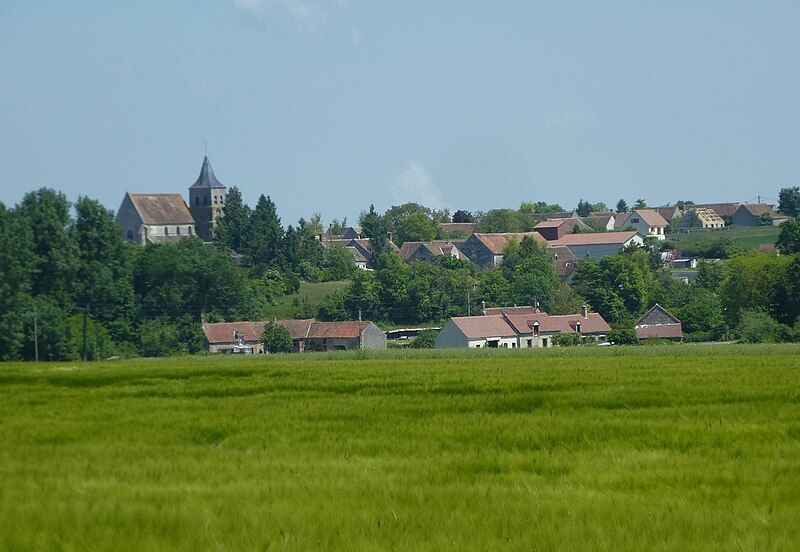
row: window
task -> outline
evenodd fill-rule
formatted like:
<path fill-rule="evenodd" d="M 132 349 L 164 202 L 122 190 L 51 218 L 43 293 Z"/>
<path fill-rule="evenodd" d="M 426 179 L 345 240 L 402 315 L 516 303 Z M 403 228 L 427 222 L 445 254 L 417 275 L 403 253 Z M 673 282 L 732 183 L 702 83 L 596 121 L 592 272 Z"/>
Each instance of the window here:
<path fill-rule="evenodd" d="M 195 196 L 195 206 L 199 206 L 199 202 L 200 200 L 199 196 Z"/>
<path fill-rule="evenodd" d="M 203 201 L 203 205 L 208 205 L 209 203 L 209 198 L 208 196 L 204 196 Z"/>
<path fill-rule="evenodd" d="M 640 220 L 639 218 L 632 218 L 631 221 L 632 223 L 637 224 L 641 221 Z"/>
<path fill-rule="evenodd" d="M 530 348 L 533 346 L 533 340 L 531 339 L 527 339 L 527 347 Z"/>
<path fill-rule="evenodd" d="M 164 235 L 167 236 L 169 235 L 169 228 L 166 226 L 165 225 L 164 231 Z"/>
<path fill-rule="evenodd" d="M 217 206 L 217 196 L 214 196 L 213 201 L 215 206 L 216 204 Z"/>
<path fill-rule="evenodd" d="M 511 343 L 511 348 L 515 348 L 516 347 L 516 343 L 511 342 L 513 343 Z"/>
<path fill-rule="evenodd" d="M 191 226 L 189 226 L 188 229 L 188 234 L 191 235 L 193 234 L 193 230 Z"/>
<path fill-rule="evenodd" d="M 178 225 L 178 227 L 176 227 L 176 231 L 177 235 L 181 235 L 181 229 Z"/>

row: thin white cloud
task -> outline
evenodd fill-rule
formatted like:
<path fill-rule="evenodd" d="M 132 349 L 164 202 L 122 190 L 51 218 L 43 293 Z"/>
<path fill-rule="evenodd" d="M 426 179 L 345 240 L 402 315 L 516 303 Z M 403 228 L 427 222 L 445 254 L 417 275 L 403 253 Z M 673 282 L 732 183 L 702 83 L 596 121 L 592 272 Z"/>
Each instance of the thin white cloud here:
<path fill-rule="evenodd" d="M 555 130 L 564 131 L 584 130 L 590 128 L 595 125 L 597 119 L 596 115 L 587 111 L 579 109 L 558 109 L 549 111 L 544 114 L 544 122 L 547 127 Z"/>
<path fill-rule="evenodd" d="M 415 202 L 431 208 L 441 209 L 445 207 L 445 203 L 441 192 L 422 166 L 415 162 L 410 162 L 408 166 L 399 174 L 395 181 L 395 186 L 393 190 L 394 201 L 398 203 Z"/>
<path fill-rule="evenodd" d="M 318 33 L 329 24 L 332 18 L 349 9 L 351 3 L 347 0 L 233 0 L 235 6 L 241 11 L 250 15 L 262 17 L 288 18 L 299 30 L 313 34 Z"/>

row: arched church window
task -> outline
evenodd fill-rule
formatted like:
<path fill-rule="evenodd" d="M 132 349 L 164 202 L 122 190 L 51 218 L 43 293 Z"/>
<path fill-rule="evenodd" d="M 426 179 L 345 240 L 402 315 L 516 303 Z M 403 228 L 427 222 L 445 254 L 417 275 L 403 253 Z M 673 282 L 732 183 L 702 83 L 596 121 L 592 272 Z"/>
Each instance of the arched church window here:
<path fill-rule="evenodd" d="M 200 199 L 199 196 L 196 196 L 195 199 L 195 205 L 198 206 L 199 206 Z"/>

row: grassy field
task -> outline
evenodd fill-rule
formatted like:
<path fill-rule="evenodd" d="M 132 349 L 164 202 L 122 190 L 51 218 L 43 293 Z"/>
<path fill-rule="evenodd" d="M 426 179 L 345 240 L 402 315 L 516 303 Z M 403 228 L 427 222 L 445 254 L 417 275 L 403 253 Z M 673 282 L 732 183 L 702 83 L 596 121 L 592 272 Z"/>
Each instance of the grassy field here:
<path fill-rule="evenodd" d="M 724 236 L 730 237 L 738 243 L 745 249 L 756 249 L 762 245 L 774 245 L 780 231 L 780 227 L 767 226 L 763 227 L 731 227 L 720 230 L 711 230 L 688 233 L 669 234 L 666 240 L 676 243 L 679 248 L 697 248 L 701 245 L 705 245 L 718 238 Z"/>
<path fill-rule="evenodd" d="M 800 542 L 800 348 L 795 346 L 682 346 L 535 351 L 402 351 L 239 358 L 203 357 L 79 364 L 4 364 L 0 373 L 0 550 L 265 550 L 269 549 L 426 550 L 790 550 Z"/>
<path fill-rule="evenodd" d="M 338 290 L 343 290 L 349 282 L 347 281 L 340 281 L 313 283 L 301 281 L 299 291 L 296 293 L 285 295 L 277 299 L 274 305 L 270 305 L 265 308 L 265 315 L 269 317 L 276 317 L 280 319 L 289 319 L 294 318 L 300 307 L 300 301 L 305 298 L 314 311 L 325 296 Z"/>

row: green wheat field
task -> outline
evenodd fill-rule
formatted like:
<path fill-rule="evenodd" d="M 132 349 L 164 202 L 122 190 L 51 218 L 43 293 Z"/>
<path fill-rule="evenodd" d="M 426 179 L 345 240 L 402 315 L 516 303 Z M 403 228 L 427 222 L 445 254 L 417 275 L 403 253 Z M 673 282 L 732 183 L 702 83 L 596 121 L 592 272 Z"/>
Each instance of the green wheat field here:
<path fill-rule="evenodd" d="M 401 351 L 238 358 L 198 357 L 94 363 L 0 364 L 0 550 L 588 550 L 791 550 L 800 544 L 800 346 L 678 346 L 537 351 Z"/>

